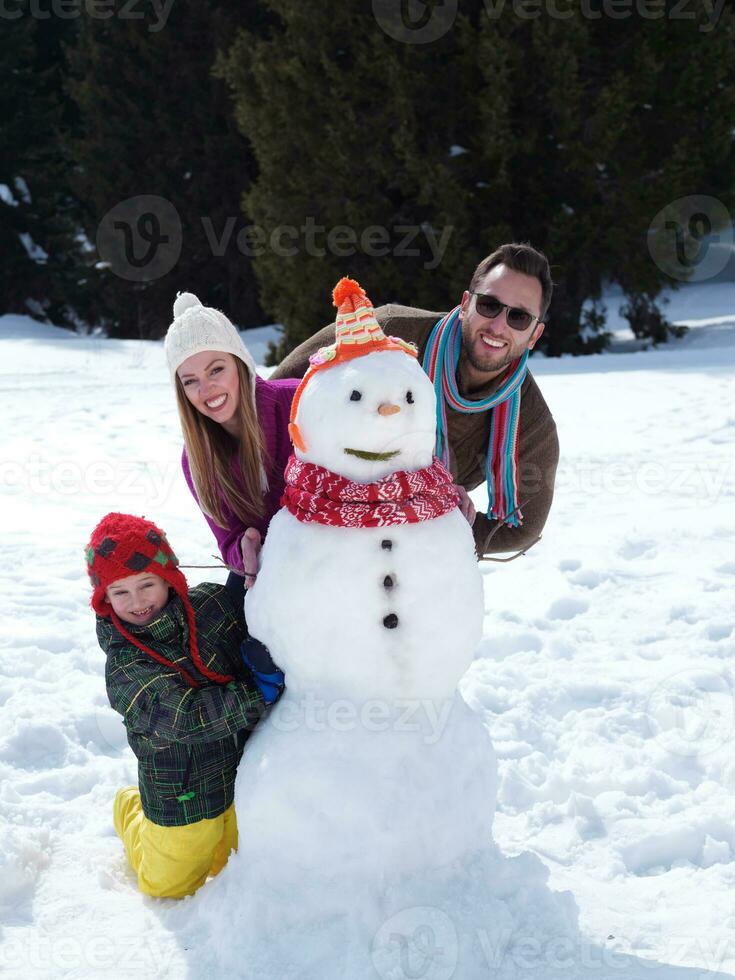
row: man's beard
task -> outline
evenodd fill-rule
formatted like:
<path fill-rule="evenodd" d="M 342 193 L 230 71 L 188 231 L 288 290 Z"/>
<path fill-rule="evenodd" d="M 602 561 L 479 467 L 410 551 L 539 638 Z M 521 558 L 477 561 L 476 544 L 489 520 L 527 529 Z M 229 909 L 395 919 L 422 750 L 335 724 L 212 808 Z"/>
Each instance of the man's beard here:
<path fill-rule="evenodd" d="M 505 369 L 518 359 L 520 355 L 512 349 L 510 345 L 505 348 L 504 357 L 490 362 L 480 358 L 475 352 L 475 344 L 462 331 L 462 352 L 474 369 L 479 372 L 486 373 L 495 373 Z M 484 346 L 482 341 L 478 335 L 475 343 Z"/>

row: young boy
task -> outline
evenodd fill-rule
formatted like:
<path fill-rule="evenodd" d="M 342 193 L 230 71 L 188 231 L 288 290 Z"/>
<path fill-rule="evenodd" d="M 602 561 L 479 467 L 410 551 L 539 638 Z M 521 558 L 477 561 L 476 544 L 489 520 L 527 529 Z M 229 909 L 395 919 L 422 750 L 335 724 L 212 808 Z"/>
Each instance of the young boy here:
<path fill-rule="evenodd" d="M 119 790 L 113 805 L 114 824 L 144 894 L 177 899 L 194 893 L 210 875 L 216 875 L 226 863 L 231 850 L 237 848 L 237 828 L 233 802 L 235 776 L 245 740 L 264 712 L 265 701 L 238 652 L 247 635 L 242 609 L 224 586 L 204 583 L 189 590 L 176 558 L 161 529 L 144 519 L 114 512 L 103 518 L 94 530 L 86 552 L 88 570 L 93 587 L 91 606 L 97 614 L 97 637 L 107 656 L 106 685 L 111 706 L 123 716 L 130 746 L 138 759 L 138 785 Z"/>

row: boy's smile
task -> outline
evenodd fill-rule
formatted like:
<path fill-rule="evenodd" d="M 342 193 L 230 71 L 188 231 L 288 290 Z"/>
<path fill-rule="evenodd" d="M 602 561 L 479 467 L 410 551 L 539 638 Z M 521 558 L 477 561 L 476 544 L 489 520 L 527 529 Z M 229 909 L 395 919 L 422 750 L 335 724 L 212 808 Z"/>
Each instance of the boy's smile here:
<path fill-rule="evenodd" d="M 135 625 L 146 625 L 156 619 L 169 600 L 169 584 L 157 575 L 147 572 L 141 572 L 115 581 L 107 589 L 107 599 L 120 620 Z"/>

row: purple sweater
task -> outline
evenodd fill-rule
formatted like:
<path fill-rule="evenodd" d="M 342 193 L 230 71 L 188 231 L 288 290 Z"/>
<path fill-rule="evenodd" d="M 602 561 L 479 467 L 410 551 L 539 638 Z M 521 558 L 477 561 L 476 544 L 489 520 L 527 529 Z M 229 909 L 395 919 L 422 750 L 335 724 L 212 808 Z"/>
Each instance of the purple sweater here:
<path fill-rule="evenodd" d="M 271 519 L 280 507 L 280 502 L 284 489 L 284 470 L 292 449 L 288 428 L 292 399 L 301 379 L 288 379 L 269 381 L 256 377 L 256 408 L 267 454 L 266 469 L 269 487 L 264 497 L 264 515 L 244 522 L 225 504 L 226 527 L 221 527 L 205 513 L 205 519 L 214 533 L 223 560 L 231 567 L 243 571 L 243 562 L 239 542 L 244 531 L 249 527 L 256 527 L 264 538 Z M 201 507 L 194 486 L 185 447 L 182 454 L 182 469 L 188 485 L 197 503 Z M 232 460 L 232 471 L 239 485 L 244 487 L 236 453 Z"/>

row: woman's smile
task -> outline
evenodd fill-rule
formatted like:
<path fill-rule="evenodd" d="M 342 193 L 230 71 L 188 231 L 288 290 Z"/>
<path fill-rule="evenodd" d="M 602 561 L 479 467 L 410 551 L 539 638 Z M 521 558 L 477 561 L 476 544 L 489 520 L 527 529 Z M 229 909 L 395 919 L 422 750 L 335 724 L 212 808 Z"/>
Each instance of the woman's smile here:
<path fill-rule="evenodd" d="M 206 400 L 205 404 L 210 411 L 215 411 L 223 407 L 228 397 L 227 392 L 210 399 Z"/>
<path fill-rule="evenodd" d="M 179 379 L 187 398 L 196 410 L 220 424 L 232 435 L 238 435 L 235 421 L 239 400 L 239 381 L 234 356 L 226 352 L 204 351 L 190 357 L 184 361 L 178 370 Z"/>

